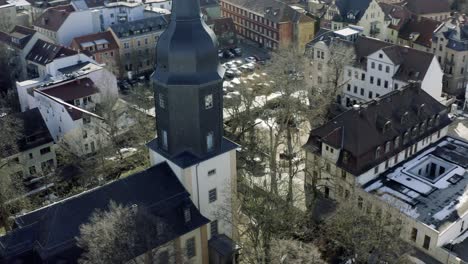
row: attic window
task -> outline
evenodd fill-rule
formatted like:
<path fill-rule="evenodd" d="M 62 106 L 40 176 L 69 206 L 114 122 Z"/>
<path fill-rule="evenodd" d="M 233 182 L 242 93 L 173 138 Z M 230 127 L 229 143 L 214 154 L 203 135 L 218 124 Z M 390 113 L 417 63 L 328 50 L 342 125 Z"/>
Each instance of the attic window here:
<path fill-rule="evenodd" d="M 407 144 L 408 143 L 410 139 L 410 135 L 408 131 L 404 133 L 403 144 Z"/>
<path fill-rule="evenodd" d="M 379 53 L 379 58 L 383 58 L 383 54 L 381 53 Z"/>
<path fill-rule="evenodd" d="M 390 151 L 391 143 L 392 142 L 388 141 L 385 146 L 385 153 L 391 152 Z"/>
<path fill-rule="evenodd" d="M 380 158 L 382 153 L 380 152 L 382 152 L 382 148 L 380 147 L 381 146 L 377 147 L 375 154 L 375 159 L 376 159 Z"/>
<path fill-rule="evenodd" d="M 401 137 L 397 136 L 394 141 L 394 147 L 395 149 L 399 147 L 400 142 L 400 138 Z"/>
<path fill-rule="evenodd" d="M 385 133 L 391 129 L 391 121 L 387 121 L 384 125 L 383 129 L 383 133 Z"/>
<path fill-rule="evenodd" d="M 405 112 L 401 118 L 401 124 L 403 125 L 407 124 L 409 116 L 408 112 Z"/>
<path fill-rule="evenodd" d="M 418 116 L 421 116 L 423 112 L 425 105 L 426 104 L 421 104 L 418 109 Z"/>
<path fill-rule="evenodd" d="M 435 118 L 435 126 L 438 126 L 440 123 L 440 116 L 438 113 Z"/>

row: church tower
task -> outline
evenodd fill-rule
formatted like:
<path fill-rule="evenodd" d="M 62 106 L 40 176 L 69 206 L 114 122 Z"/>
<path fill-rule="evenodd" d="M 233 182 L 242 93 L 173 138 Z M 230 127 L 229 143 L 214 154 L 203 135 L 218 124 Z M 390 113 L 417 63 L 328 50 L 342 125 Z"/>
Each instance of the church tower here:
<path fill-rule="evenodd" d="M 222 114 L 223 102 L 222 86 L 224 70 L 219 64 L 217 52 L 217 40 L 212 30 L 206 25 L 201 16 L 199 0 L 175 0 L 173 4 L 171 21 L 167 29 L 159 39 L 157 47 L 157 64 L 153 79 L 155 87 L 158 144 L 160 149 L 172 157 L 185 153 L 201 158 L 219 151 L 222 142 L 223 126 Z"/>
<path fill-rule="evenodd" d="M 209 239 L 224 235 L 232 239 L 232 222 L 225 218 L 233 215 L 230 210 L 232 198 L 236 191 L 236 150 L 239 146 L 223 137 L 223 96 L 222 89 L 224 69 L 219 65 L 217 39 L 213 32 L 204 22 L 201 15 L 199 0 L 173 0 L 171 20 L 168 27 L 159 40 L 156 50 L 156 69 L 152 77 L 155 93 L 157 138 L 148 144 L 152 165 L 167 162 L 189 193 L 193 202 L 201 213 L 211 221 L 207 234 Z"/>

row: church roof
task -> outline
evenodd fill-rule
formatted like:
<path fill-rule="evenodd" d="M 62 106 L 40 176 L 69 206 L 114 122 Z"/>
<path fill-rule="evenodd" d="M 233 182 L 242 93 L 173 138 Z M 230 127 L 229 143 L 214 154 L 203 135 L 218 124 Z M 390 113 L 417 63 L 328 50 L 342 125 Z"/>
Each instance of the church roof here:
<path fill-rule="evenodd" d="M 169 228 L 165 228 L 165 232 L 171 229 L 170 233 L 164 235 L 166 241 L 160 241 L 150 248 L 154 248 L 202 226 L 210 221 L 201 215 L 190 200 L 190 196 L 167 163 L 161 163 L 144 171 L 61 201 L 21 216 L 17 217 L 15 221 L 18 228 L 0 238 L 0 262 L 4 261 L 9 262 L 19 259 L 24 260 L 23 256 L 33 251 L 44 261 L 64 257 L 70 260 L 70 254 L 75 254 L 74 258 L 78 258 L 81 251 L 76 244 L 76 238 L 79 234 L 80 225 L 86 223 L 96 209 L 105 210 L 111 201 L 127 206 L 135 205 L 146 208 L 169 224 Z M 182 208 L 187 206 L 191 207 L 191 221 L 185 224 Z"/>

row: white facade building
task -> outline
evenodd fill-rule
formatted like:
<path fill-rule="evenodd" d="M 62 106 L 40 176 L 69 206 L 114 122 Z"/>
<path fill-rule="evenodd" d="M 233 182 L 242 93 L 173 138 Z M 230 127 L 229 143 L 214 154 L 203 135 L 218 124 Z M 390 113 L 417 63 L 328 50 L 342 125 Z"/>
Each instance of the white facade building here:
<path fill-rule="evenodd" d="M 400 88 L 412 82 L 421 82 L 421 88 L 437 100 L 442 102 L 442 90 L 443 72 L 438 61 L 433 54 L 391 44 L 374 39 L 362 37 L 355 43 L 356 57 L 356 61 L 354 65 L 346 65 L 343 78 L 345 84 L 343 88 L 342 104 L 348 107 L 357 104 L 366 102 Z"/>
<path fill-rule="evenodd" d="M 118 97 L 117 79 L 113 74 L 83 54 L 73 54 L 69 56 L 59 56 L 41 66 L 40 70 L 41 74 L 39 78 L 16 83 L 20 104 L 22 112 L 38 107 L 55 142 L 62 142 L 77 155 L 84 155 L 93 153 L 107 142 L 101 137 L 97 137 L 101 132 L 96 125 L 101 125 L 101 118 L 93 113 L 96 105 L 106 99 Z"/>

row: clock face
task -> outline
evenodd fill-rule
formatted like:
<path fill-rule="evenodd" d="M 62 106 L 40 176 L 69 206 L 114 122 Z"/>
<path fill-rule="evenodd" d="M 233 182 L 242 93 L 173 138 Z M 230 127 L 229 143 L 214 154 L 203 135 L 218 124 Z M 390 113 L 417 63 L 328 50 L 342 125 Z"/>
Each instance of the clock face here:
<path fill-rule="evenodd" d="M 205 97 L 205 108 L 208 109 L 213 107 L 213 95 L 211 94 L 206 96 Z"/>

